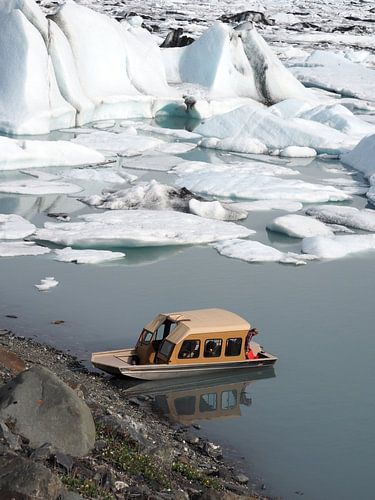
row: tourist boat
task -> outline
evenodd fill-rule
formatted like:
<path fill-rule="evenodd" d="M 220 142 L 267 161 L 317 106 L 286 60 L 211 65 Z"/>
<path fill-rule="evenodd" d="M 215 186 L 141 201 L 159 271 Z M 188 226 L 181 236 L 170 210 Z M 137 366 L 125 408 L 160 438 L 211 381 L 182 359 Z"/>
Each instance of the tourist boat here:
<path fill-rule="evenodd" d="M 258 343 L 252 341 L 253 336 L 257 334 L 256 330 L 251 328 L 249 323 L 237 314 L 221 309 L 203 309 L 165 314 L 160 314 L 142 330 L 135 348 L 128 348 L 119 350 L 93 353 L 91 359 L 93 366 L 113 375 L 130 377 L 145 380 L 156 380 L 189 376 L 199 376 L 217 373 L 225 370 L 229 371 L 263 367 L 274 364 L 278 358 L 273 355 L 264 351 Z"/>

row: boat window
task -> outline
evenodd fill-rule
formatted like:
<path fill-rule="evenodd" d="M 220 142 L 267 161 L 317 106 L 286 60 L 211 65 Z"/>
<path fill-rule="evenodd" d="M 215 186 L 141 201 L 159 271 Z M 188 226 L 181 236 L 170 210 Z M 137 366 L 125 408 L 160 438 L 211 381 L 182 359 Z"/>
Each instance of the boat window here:
<path fill-rule="evenodd" d="M 160 354 L 169 359 L 170 356 L 173 350 L 175 344 L 172 343 L 166 340 L 165 340 L 162 344 L 159 351 Z"/>
<path fill-rule="evenodd" d="M 237 399 L 237 391 L 235 390 L 230 390 L 226 391 L 223 391 L 221 395 L 221 409 L 224 410 L 234 409 L 236 407 Z"/>
<path fill-rule="evenodd" d="M 180 359 L 185 359 L 189 358 L 190 359 L 197 358 L 199 357 L 200 349 L 200 341 L 198 340 L 185 340 L 182 345 L 178 355 L 179 360 Z"/>
<path fill-rule="evenodd" d="M 161 325 L 160 325 L 156 332 L 156 335 L 155 340 L 164 340 L 174 329 L 177 325 L 173 322 L 169 320 L 167 320 Z"/>
<path fill-rule="evenodd" d="M 184 397 L 176 398 L 174 403 L 177 415 L 194 415 L 195 411 L 195 403 L 196 399 L 195 396 L 186 396 Z"/>
<path fill-rule="evenodd" d="M 228 356 L 237 356 L 241 354 L 242 340 L 242 338 L 229 338 L 231 339 L 227 339 L 226 344 L 225 355 Z"/>
<path fill-rule="evenodd" d="M 145 344 L 149 344 L 152 338 L 153 335 L 154 334 L 146 330 L 144 330 L 142 334 L 142 343 Z"/>
<path fill-rule="evenodd" d="M 205 394 L 200 397 L 199 410 L 200 412 L 213 411 L 217 409 L 217 394 L 215 393 L 208 393 L 210 394 Z"/>
<path fill-rule="evenodd" d="M 204 357 L 220 357 L 222 348 L 222 340 L 220 339 L 210 339 L 205 341 Z"/>

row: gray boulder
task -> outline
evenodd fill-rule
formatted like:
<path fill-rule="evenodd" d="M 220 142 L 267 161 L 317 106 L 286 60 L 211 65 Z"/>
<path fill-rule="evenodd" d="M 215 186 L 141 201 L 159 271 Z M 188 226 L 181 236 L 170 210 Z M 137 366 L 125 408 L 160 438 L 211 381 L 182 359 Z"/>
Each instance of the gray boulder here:
<path fill-rule="evenodd" d="M 37 500 L 56 500 L 64 490 L 62 484 L 58 478 L 49 471 L 46 467 L 31 460 L 15 455 L 8 454 L 0 457 L 0 499 Z"/>
<path fill-rule="evenodd" d="M 76 456 L 84 456 L 94 447 L 95 439 L 95 425 L 90 411 L 87 405 L 77 396 L 75 392 L 50 371 L 42 367 L 34 366 L 29 370 L 23 372 L 7 384 L 0 388 L 0 419 L 13 421 L 15 431 L 28 439 L 31 447 L 36 448 L 46 443 L 50 443 L 55 449 L 69 455 Z"/>

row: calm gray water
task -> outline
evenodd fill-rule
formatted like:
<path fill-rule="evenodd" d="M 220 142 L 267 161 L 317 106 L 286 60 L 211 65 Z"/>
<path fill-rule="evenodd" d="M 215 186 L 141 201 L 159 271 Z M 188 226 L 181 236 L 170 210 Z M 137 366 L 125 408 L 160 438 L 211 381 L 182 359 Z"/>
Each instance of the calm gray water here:
<path fill-rule="evenodd" d="M 375 432 L 374 428 L 375 402 L 373 385 L 375 342 L 374 280 L 375 262 L 372 253 L 334 262 L 314 263 L 298 267 L 275 264 L 253 265 L 220 256 L 210 247 L 170 248 L 166 249 L 132 249 L 123 262 L 96 266 L 58 263 L 51 256 L 8 258 L 0 259 L 0 328 L 10 327 L 16 334 L 31 336 L 77 353 L 81 359 L 88 360 L 91 352 L 132 345 L 142 326 L 158 312 L 208 307 L 223 307 L 234 311 L 250 320 L 261 332 L 260 341 L 266 349 L 279 356 L 274 377 L 252 381 L 222 381 L 214 386 L 229 398 L 234 389 L 243 394 L 242 400 L 233 406 L 233 418 L 208 418 L 198 415 L 203 432 L 243 457 L 243 469 L 267 485 L 266 493 L 289 499 L 303 494 L 304 499 L 373 499 L 373 468 L 375 461 Z M 51 203 L 56 207 L 70 207 L 78 213 L 88 209 L 66 197 L 37 198 L 4 196 L 0 199 L 1 212 L 27 213 L 39 226 L 46 218 L 43 213 Z M 298 249 L 298 241 L 263 231 L 257 234 L 257 239 L 289 250 Z M 317 162 L 309 166 L 299 167 L 305 180 L 330 176 L 321 170 L 328 164 Z M 261 230 L 279 211 L 249 215 L 246 225 Z M 48 293 L 38 293 L 33 285 L 46 276 L 55 276 L 61 284 Z M 197 151 L 194 156 L 215 161 L 215 154 Z M 366 206 L 364 198 L 356 197 L 353 205 Z M 66 321 L 60 325 L 51 324 L 58 319 Z M 158 179 L 169 179 L 166 174 L 158 175 Z M 146 173 L 144 179 L 151 178 L 156 174 Z M 17 315 L 15 320 L 6 315 Z"/>

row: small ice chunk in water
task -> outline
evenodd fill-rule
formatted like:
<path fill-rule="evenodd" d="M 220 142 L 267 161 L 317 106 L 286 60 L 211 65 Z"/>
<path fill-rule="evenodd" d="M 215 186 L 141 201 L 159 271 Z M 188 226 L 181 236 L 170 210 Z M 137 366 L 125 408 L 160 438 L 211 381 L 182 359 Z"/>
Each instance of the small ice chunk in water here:
<path fill-rule="evenodd" d="M 53 277 L 47 277 L 43 279 L 41 279 L 41 283 L 39 284 L 33 285 L 40 291 L 46 291 L 57 286 L 60 283 Z"/>
<path fill-rule="evenodd" d="M 267 224 L 267 228 L 272 231 L 283 233 L 291 237 L 302 238 L 321 235 L 326 236 L 332 235 L 334 231 L 318 220 L 307 217 L 307 216 L 295 214 L 291 214 L 289 215 L 281 216 L 274 219 L 271 223 Z"/>
<path fill-rule="evenodd" d="M 0 214 L 0 239 L 7 240 L 21 239 L 26 237 L 30 235 L 35 231 L 36 227 L 31 223 L 19 215 L 13 214 L 5 215 L 7 214 Z"/>
<path fill-rule="evenodd" d="M 101 250 L 92 250 L 94 249 L 82 250 L 72 249 L 71 247 L 67 247 L 63 249 L 55 249 L 55 260 L 63 262 L 70 262 L 80 264 L 94 264 L 111 261 L 118 260 L 124 258 L 127 254 L 120 252 L 116 252 Z"/>
<path fill-rule="evenodd" d="M 82 191 L 81 187 L 70 183 L 59 181 L 46 181 L 30 179 L 26 180 L 22 180 L 5 182 L 0 183 L 0 193 L 8 193 L 40 196 L 50 194 L 73 194 Z"/>

